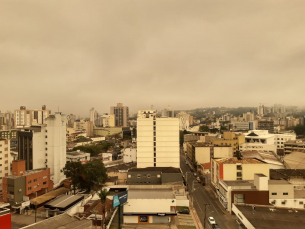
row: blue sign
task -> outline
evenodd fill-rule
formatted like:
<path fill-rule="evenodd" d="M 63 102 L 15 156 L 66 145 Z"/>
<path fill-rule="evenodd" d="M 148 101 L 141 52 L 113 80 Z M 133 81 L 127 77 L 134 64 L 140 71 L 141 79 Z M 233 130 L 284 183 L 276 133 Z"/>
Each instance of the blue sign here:
<path fill-rule="evenodd" d="M 122 205 L 126 203 L 128 198 L 128 193 L 129 192 L 125 191 L 121 193 L 116 196 L 113 197 L 113 207 L 118 207 L 116 206 Z"/>
<path fill-rule="evenodd" d="M 116 207 L 120 205 L 120 203 L 118 197 L 119 196 L 114 196 L 113 199 L 113 207 Z"/>

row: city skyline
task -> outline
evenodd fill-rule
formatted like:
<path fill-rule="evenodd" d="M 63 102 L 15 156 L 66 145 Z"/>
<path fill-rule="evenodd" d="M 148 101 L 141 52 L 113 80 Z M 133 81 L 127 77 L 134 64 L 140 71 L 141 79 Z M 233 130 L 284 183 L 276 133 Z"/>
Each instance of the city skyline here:
<path fill-rule="evenodd" d="M 272 104 L 277 103 L 288 105 L 303 105 L 302 97 L 297 95 L 302 94 L 305 81 L 303 76 L 305 55 L 304 26 L 302 22 L 305 18 L 303 10 L 305 3 L 300 1 L 287 1 L 280 4 L 270 1 L 247 1 L 213 2 L 205 1 L 197 2 L 147 1 L 118 2 L 112 1 L 71 1 L 19 1 L 15 2 L 1 0 L 0 25 L 2 29 L 0 46 L 1 92 L 2 102 L 0 106 L 1 111 L 18 109 L 22 105 L 34 109 L 46 104 L 53 112 L 58 110 L 87 117 L 92 106 L 101 113 L 109 112 L 109 108 L 119 102 L 128 106 L 133 113 L 140 109 L 149 109 L 152 104 L 160 110 L 170 105 L 174 110 L 219 106 L 235 107 L 240 106 L 256 106 L 260 103 Z"/>

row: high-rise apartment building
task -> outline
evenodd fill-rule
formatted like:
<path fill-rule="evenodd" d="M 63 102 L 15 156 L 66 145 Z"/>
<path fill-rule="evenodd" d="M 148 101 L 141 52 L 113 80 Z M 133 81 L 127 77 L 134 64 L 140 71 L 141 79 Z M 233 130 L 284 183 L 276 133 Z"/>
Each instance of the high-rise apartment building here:
<path fill-rule="evenodd" d="M 244 121 L 249 122 L 249 121 L 253 121 L 255 119 L 254 114 L 255 113 L 249 112 L 245 113 L 243 113 L 243 117 Z"/>
<path fill-rule="evenodd" d="M 11 159 L 10 152 L 10 140 L 4 139 L 0 139 L 0 190 L 2 190 L 2 178 L 6 176 L 10 175 L 10 157 Z"/>
<path fill-rule="evenodd" d="M 189 123 L 189 119 L 190 115 L 185 112 L 181 111 L 183 112 L 178 113 L 176 117 L 179 118 L 179 129 L 182 130 L 186 130 L 188 129 L 190 124 Z"/>
<path fill-rule="evenodd" d="M 161 111 L 161 117 L 174 117 L 174 112 L 170 107 L 170 105 L 168 108 Z"/>
<path fill-rule="evenodd" d="M 9 111 L 8 111 L 5 113 L 1 113 L 1 110 L 0 113 L 0 130 L 12 130 L 10 129 L 14 126 L 13 122 L 14 124 L 14 114 Z"/>
<path fill-rule="evenodd" d="M 179 118 L 156 118 L 156 110 L 138 110 L 137 129 L 137 168 L 154 167 L 173 167 L 178 168 L 180 167 L 179 144 Z"/>
<path fill-rule="evenodd" d="M 114 115 L 115 117 L 115 126 L 121 126 L 126 127 L 128 126 L 129 108 L 127 106 L 123 106 L 123 103 L 117 103 L 117 106 L 114 106 L 110 108 L 110 115 Z"/>
<path fill-rule="evenodd" d="M 14 126 L 15 128 L 19 128 L 30 127 L 31 125 L 44 124 L 45 122 L 44 120 L 50 115 L 51 111 L 46 109 L 46 106 L 44 105 L 43 104 L 42 109 L 28 110 L 27 110 L 25 106 L 21 106 L 19 110 L 15 110 L 14 113 L 14 119 L 15 121 Z"/>
<path fill-rule="evenodd" d="M 26 161 L 26 170 L 30 170 L 42 168 L 50 168 L 51 178 L 55 186 L 58 185 L 61 180 L 65 178 L 65 177 L 62 171 L 66 163 L 66 115 L 56 112 L 55 115 L 50 115 L 45 121 L 45 125 L 36 126 L 32 126 L 28 128 L 23 129 L 18 132 L 18 159 Z"/>

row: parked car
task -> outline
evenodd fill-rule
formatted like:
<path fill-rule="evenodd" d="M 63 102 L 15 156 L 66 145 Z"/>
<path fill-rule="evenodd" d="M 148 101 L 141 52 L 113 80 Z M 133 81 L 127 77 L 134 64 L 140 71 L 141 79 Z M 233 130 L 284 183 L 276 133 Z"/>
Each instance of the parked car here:
<path fill-rule="evenodd" d="M 194 173 L 195 178 L 197 175 L 197 173 Z"/>
<path fill-rule="evenodd" d="M 197 177 L 197 182 L 200 183 L 201 183 L 201 181 L 199 177 Z"/>
<path fill-rule="evenodd" d="M 216 224 L 216 222 L 214 218 L 212 217 L 208 217 L 208 220 L 211 225 Z"/>
<path fill-rule="evenodd" d="M 220 229 L 219 225 L 217 224 L 213 224 L 212 227 L 214 229 Z"/>
<path fill-rule="evenodd" d="M 189 214 L 190 213 L 189 209 L 183 209 L 177 213 L 184 214 Z"/>

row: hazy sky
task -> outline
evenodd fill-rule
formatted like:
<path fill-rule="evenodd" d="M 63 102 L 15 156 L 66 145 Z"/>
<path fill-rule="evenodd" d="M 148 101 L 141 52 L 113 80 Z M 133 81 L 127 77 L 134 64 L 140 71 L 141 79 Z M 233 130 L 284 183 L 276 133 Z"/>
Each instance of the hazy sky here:
<path fill-rule="evenodd" d="M 0 0 L 0 111 L 13 110 L 22 105 L 32 109 L 39 108 L 44 104 L 54 112 L 59 107 L 61 111 L 89 117 L 89 110 L 92 106 L 99 112 L 109 112 L 109 107 L 119 102 L 130 107 L 132 112 L 142 109 L 148 109 L 153 104 L 156 109 L 160 110 L 169 105 L 174 109 L 188 109 L 209 106 L 256 106 L 260 103 L 264 103 L 268 106 L 278 102 L 287 105 L 304 105 L 305 71 L 305 0 L 265 0 L 261 1 L 253 0 L 221 0 L 172 1 L 160 0 L 119 1 L 111 0 Z"/>

